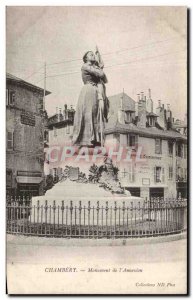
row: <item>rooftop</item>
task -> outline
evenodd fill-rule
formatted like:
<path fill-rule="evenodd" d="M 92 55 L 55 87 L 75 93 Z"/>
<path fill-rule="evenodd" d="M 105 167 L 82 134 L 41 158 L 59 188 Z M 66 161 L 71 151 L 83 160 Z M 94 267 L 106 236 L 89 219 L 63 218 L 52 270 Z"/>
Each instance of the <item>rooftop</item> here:
<path fill-rule="evenodd" d="M 187 141 L 187 137 L 174 130 L 162 130 L 155 127 L 140 128 L 133 124 L 132 123 L 128 124 L 121 124 L 117 122 L 117 124 L 108 128 L 108 126 L 105 130 L 105 134 L 118 133 L 124 133 L 122 134 L 131 133 L 135 133 L 141 136 L 158 138 L 173 139 Z"/>
<path fill-rule="evenodd" d="M 26 87 L 40 92 L 43 93 L 44 89 L 39 87 L 24 80 L 9 73 L 6 73 L 6 80 L 8 81 L 12 81 L 18 84 L 20 84 Z M 47 95 L 51 94 L 51 92 L 46 90 L 45 95 Z"/>
<path fill-rule="evenodd" d="M 124 92 L 125 93 L 121 92 L 123 93 L 115 94 L 117 95 L 108 96 L 109 102 L 110 100 L 111 105 L 116 104 L 118 106 L 120 106 L 120 103 L 122 103 L 122 108 L 126 111 L 135 111 L 135 100 L 134 100 L 130 97 Z"/>

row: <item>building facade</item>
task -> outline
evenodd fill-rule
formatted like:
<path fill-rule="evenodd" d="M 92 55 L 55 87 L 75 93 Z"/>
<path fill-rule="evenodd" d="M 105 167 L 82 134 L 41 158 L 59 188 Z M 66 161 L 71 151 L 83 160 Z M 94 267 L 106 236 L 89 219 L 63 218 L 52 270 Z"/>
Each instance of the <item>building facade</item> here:
<path fill-rule="evenodd" d="M 187 197 L 187 137 L 176 130 L 173 124 L 173 119 L 169 104 L 166 109 L 159 100 L 156 110 L 156 114 L 153 110 L 153 102 L 151 98 L 151 92 L 149 89 L 147 98 L 144 93 L 138 94 L 138 102 L 136 102 L 124 93 L 109 98 L 110 104 L 114 102 L 112 106 L 118 105 L 110 112 L 109 121 L 106 126 L 105 133 L 106 137 L 105 142 L 106 147 L 114 145 L 118 154 L 121 148 L 128 149 L 131 154 L 128 160 L 125 158 L 118 162 L 115 155 L 114 160 L 119 168 L 119 178 L 122 184 L 132 195 L 144 197 L 159 197 L 170 198 L 178 196 Z"/>
<path fill-rule="evenodd" d="M 6 79 L 6 186 L 7 194 L 26 194 L 39 195 L 43 194 L 44 188 L 44 123 L 43 98 L 44 90 L 10 74 L 6 74 Z M 46 91 L 46 95 L 50 94 L 50 92 Z"/>
<path fill-rule="evenodd" d="M 47 153 L 49 153 L 49 149 L 52 149 L 52 147 L 61 147 L 61 148 L 66 145 L 69 146 L 72 142 L 74 117 L 75 111 L 72 106 L 69 108 L 65 104 L 63 110 L 60 108 L 56 108 L 56 114 L 48 118 L 47 128 L 48 130 L 48 147 L 49 148 L 45 149 Z M 62 172 L 62 169 L 60 165 L 60 162 L 56 162 L 55 164 L 51 164 L 49 163 L 50 159 L 49 155 L 50 154 L 46 155 L 47 159 L 45 162 L 44 168 L 46 176 L 47 175 L 52 175 L 53 177 L 54 182 L 57 182 Z"/>

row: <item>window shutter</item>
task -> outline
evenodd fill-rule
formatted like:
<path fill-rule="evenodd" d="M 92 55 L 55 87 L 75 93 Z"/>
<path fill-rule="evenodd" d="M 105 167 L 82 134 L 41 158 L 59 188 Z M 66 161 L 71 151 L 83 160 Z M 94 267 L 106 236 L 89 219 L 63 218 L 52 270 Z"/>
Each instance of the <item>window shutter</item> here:
<path fill-rule="evenodd" d="M 163 167 L 162 169 L 162 182 L 166 181 L 165 180 L 165 171 Z"/>
<path fill-rule="evenodd" d="M 155 153 L 157 153 L 158 155 L 159 151 L 159 140 L 157 139 L 155 139 Z"/>
<path fill-rule="evenodd" d="M 13 132 L 9 131 L 8 133 L 7 131 L 7 149 L 12 150 L 13 148 Z"/>
<path fill-rule="evenodd" d="M 162 140 L 160 139 L 155 139 L 155 153 L 157 154 L 161 154 L 162 152 Z"/>
<path fill-rule="evenodd" d="M 154 182 L 156 182 L 156 167 L 154 167 Z"/>
<path fill-rule="evenodd" d="M 181 156 L 183 159 L 184 155 L 184 144 L 182 144 L 181 147 Z"/>
<path fill-rule="evenodd" d="M 168 176 L 169 180 L 171 180 L 173 179 L 173 167 L 171 166 L 169 166 L 169 178 Z"/>

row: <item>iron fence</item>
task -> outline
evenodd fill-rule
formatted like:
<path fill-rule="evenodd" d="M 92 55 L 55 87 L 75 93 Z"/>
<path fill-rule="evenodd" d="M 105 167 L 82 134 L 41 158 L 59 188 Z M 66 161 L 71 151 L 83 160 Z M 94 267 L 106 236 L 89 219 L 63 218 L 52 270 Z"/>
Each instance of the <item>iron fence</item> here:
<path fill-rule="evenodd" d="M 89 200 L 86 205 L 80 201 L 78 205 L 74 205 L 72 201 L 66 203 L 62 200 L 59 206 L 57 201 L 50 202 L 46 201 L 42 205 L 39 200 L 34 206 L 30 198 L 11 198 L 7 200 L 6 210 L 7 229 L 7 233 L 37 236 L 72 238 L 135 238 L 166 235 L 171 234 L 180 233 L 187 230 L 187 199 L 174 199 L 152 198 L 149 200 L 145 199 L 143 203 L 137 202 L 131 202 L 126 205 L 125 202 L 106 202 L 106 205 L 100 205 L 99 201 L 94 207 Z"/>

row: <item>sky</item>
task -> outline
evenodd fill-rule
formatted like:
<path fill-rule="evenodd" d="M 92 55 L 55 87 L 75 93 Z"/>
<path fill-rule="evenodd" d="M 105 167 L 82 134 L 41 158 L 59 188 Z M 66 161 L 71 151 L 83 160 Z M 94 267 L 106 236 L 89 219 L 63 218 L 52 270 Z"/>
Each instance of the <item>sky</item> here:
<path fill-rule="evenodd" d="M 44 65 L 46 61 L 46 87 L 51 93 L 46 99 L 46 109 L 49 115 L 55 114 L 57 106 L 63 108 L 65 104 L 76 106 L 79 94 L 83 84 L 81 76 L 82 57 L 87 50 L 95 50 L 96 44 L 102 54 L 105 65 L 104 69 L 108 79 L 107 90 L 107 96 L 118 94 L 124 90 L 132 99 L 137 100 L 137 94 L 143 91 L 146 95 L 150 87 L 155 110 L 160 99 L 164 105 L 169 103 L 174 117 L 182 119 L 187 111 L 187 58 L 186 7 L 82 7 L 16 6 L 8 6 L 6 16 L 6 63 L 8 72 L 43 88 Z"/>

